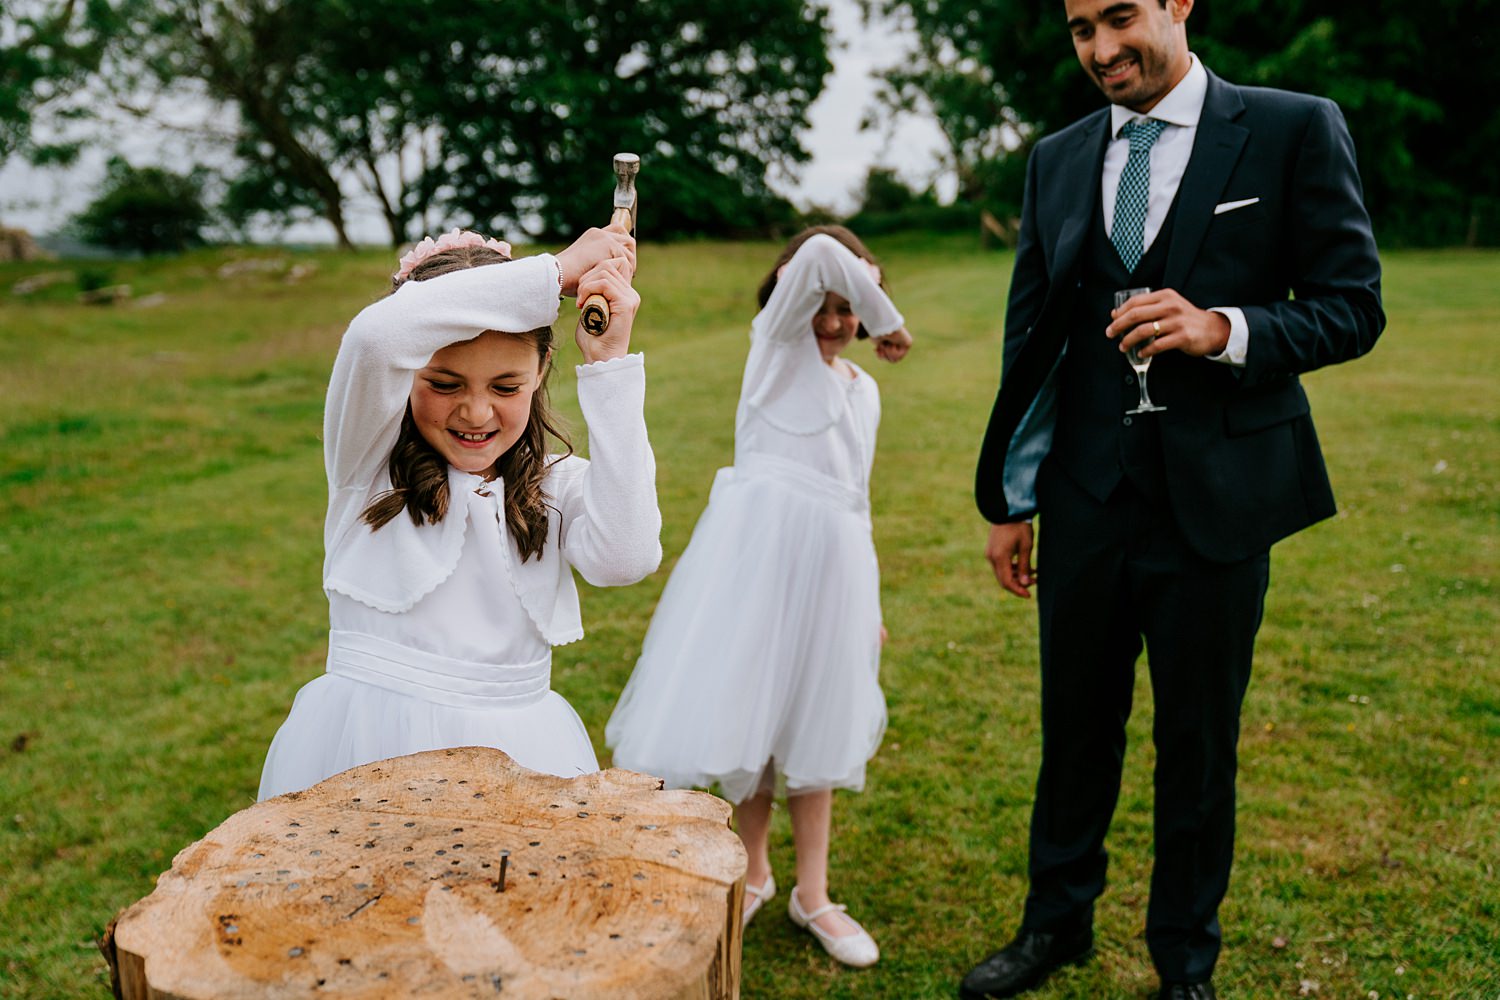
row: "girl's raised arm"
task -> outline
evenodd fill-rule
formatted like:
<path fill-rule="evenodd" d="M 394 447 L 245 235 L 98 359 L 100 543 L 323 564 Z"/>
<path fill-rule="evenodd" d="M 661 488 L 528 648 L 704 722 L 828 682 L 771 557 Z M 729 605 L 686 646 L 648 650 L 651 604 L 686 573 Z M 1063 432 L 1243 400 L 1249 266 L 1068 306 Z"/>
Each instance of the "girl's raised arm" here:
<path fill-rule="evenodd" d="M 552 324 L 558 314 L 559 268 L 553 257 L 543 254 L 510 262 L 461 270 L 425 280 L 408 282 L 389 296 L 370 305 L 355 317 L 343 337 L 330 379 L 324 422 L 325 460 L 330 489 L 365 488 L 377 476 L 395 442 L 411 390 L 413 374 L 425 366 L 436 351 L 448 345 L 469 340 L 488 330 L 523 332 Z"/>
<path fill-rule="evenodd" d="M 903 317 L 875 279 L 868 263 L 830 236 L 819 234 L 808 238 L 787 264 L 766 304 L 752 324 L 752 337 L 786 341 L 801 340 L 809 335 L 811 319 L 821 305 L 827 291 L 846 297 L 873 339 L 896 332 L 904 326 Z"/>
<path fill-rule="evenodd" d="M 357 314 L 346 331 L 331 373 L 324 418 L 325 467 L 329 486 L 329 509 L 325 524 L 325 546 L 328 552 L 356 521 L 396 442 L 416 371 L 424 367 L 436 351 L 450 344 L 470 340 L 486 330 L 525 331 L 552 324 L 558 312 L 559 268 L 552 256 L 543 254 L 514 261 L 466 269 L 420 281 L 410 281 Z"/>
<path fill-rule="evenodd" d="M 561 543 L 564 559 L 594 586 L 628 586 L 656 570 L 662 555 L 660 540 L 661 520 L 655 486 L 655 463 L 643 415 L 645 386 L 644 357 L 639 353 L 578 367 L 578 401 L 589 430 L 589 459 L 586 464 L 576 458 L 557 471 L 554 497 L 562 517 Z"/>
<path fill-rule="evenodd" d="M 767 302 L 752 324 L 752 342 L 741 387 L 742 412 L 757 411 L 767 422 L 785 432 L 804 435 L 820 433 L 839 419 L 844 407 L 844 394 L 823 363 L 812 330 L 812 319 L 830 291 L 846 297 L 872 337 L 880 338 L 904 330 L 904 318 L 875 280 L 868 263 L 829 235 L 817 234 L 808 239 L 789 260 Z"/>
<path fill-rule="evenodd" d="M 660 533 L 661 521 L 655 488 L 655 464 L 644 421 L 644 355 L 627 353 L 640 298 L 630 283 L 631 266 L 621 259 L 599 263 L 578 282 L 579 300 L 597 292 L 609 302 L 611 321 L 603 336 L 593 337 L 579 329 L 575 337 L 587 363 L 577 367 L 579 404 L 588 427 L 590 459 L 586 466 L 575 459 L 555 473 L 555 499 L 562 517 L 562 555 L 591 585 L 604 586 L 632 584 L 657 569 L 661 558 Z"/>

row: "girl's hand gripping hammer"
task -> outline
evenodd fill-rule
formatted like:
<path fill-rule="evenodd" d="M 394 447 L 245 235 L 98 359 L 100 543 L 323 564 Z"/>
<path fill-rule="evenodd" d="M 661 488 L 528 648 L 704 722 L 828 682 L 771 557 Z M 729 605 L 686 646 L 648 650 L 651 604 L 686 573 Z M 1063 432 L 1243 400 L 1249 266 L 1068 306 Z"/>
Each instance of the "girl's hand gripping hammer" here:
<path fill-rule="evenodd" d="M 635 234 L 637 195 L 635 182 L 640 166 L 639 156 L 632 153 L 619 153 L 614 156 L 613 166 L 617 181 L 614 193 L 611 225 L 623 225 L 628 233 Z M 581 324 L 586 332 L 594 336 L 602 335 L 610 323 L 610 314 L 607 300 L 598 293 L 588 296 L 582 306 Z"/>

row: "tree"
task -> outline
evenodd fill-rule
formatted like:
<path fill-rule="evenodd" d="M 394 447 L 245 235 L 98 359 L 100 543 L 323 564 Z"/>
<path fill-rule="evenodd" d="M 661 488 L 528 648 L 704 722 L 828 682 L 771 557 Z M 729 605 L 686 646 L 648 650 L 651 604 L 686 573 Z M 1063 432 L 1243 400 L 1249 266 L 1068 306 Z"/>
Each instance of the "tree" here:
<path fill-rule="evenodd" d="M 888 19 L 908 30 L 917 40 L 917 52 L 900 68 L 885 75 L 882 101 L 895 112 L 931 112 L 948 142 L 947 166 L 958 176 L 958 198 L 1005 218 L 1019 214 L 1025 159 L 1034 140 L 1099 105 L 1100 98 L 1079 70 L 1062 14 L 1063 0 L 1028 3 L 1017 0 L 978 0 L 969 4 L 948 0 L 862 0 L 867 15 Z"/>
<path fill-rule="evenodd" d="M 971 207 L 962 205 L 941 206 L 935 192 L 930 186 L 920 191 L 912 188 L 890 167 L 873 166 L 868 170 L 860 195 L 860 206 L 846 224 L 857 232 L 866 236 L 908 230 L 940 231 L 969 228 L 976 224 L 976 216 Z"/>
<path fill-rule="evenodd" d="M 559 234 L 608 217 L 611 154 L 627 149 L 643 154 L 653 197 L 642 200 L 654 234 L 760 227 L 790 210 L 770 193 L 764 179 L 769 166 L 790 167 L 807 157 L 794 138 L 829 69 L 823 13 L 791 0 L 769 0 L 750 9 L 728 0 L 579 0 L 547 5 L 477 5 L 468 0 L 434 0 L 420 5 L 394 0 L 133 0 L 132 28 L 120 37 L 123 86 L 147 76 L 164 89 L 194 81 L 238 112 L 244 174 L 231 185 L 229 204 L 234 213 L 316 207 L 347 244 L 344 212 L 349 191 L 362 187 L 381 207 L 394 243 L 405 242 L 432 214 L 493 229 L 501 221 L 529 223 L 535 231 Z"/>
<path fill-rule="evenodd" d="M 1382 238 L 1423 243 L 1500 241 L 1500 171 L 1492 152 L 1500 146 L 1500 109 L 1492 101 L 1500 76 L 1490 55 L 1500 42 L 1494 1 L 1433 0 L 1418 7 L 1386 0 L 1245 0 L 1232 4 L 1199 3 L 1187 23 L 1190 42 L 1211 70 L 1237 83 L 1288 88 L 1328 96 L 1341 104 L 1357 145 L 1368 202 Z M 895 109 L 930 101 L 949 139 L 967 198 L 1019 203 L 1020 164 L 1034 140 L 1101 105 L 1102 98 L 1074 60 L 1061 0 L 1034 3 L 1010 0 L 863 0 L 868 13 L 893 18 L 913 28 L 921 43 L 912 63 L 888 81 L 886 103 Z M 985 143 L 1007 128 L 1014 147 L 991 156 Z M 991 184 L 964 184 L 965 171 L 976 177 L 992 164 Z"/>
<path fill-rule="evenodd" d="M 233 220 L 261 211 L 280 216 L 299 209 L 318 209 L 332 222 L 352 188 L 361 191 L 379 207 L 394 247 L 419 234 L 411 231 L 439 205 L 444 137 L 434 118 L 436 103 L 416 72 L 428 47 L 446 47 L 452 40 L 429 33 L 437 3 L 415 6 L 400 0 L 369 0 L 360 4 L 340 0 L 309 0 L 297 3 L 260 2 L 258 6 L 239 5 L 241 19 L 255 26 L 254 55 L 265 64 L 284 68 L 235 146 L 246 168 L 230 184 L 225 207 Z M 490 30 L 494 22 L 470 6 L 464 31 Z M 226 77 L 245 61 L 246 50 L 240 47 L 225 52 Z M 221 31 L 216 40 L 200 34 L 198 46 L 221 44 L 230 37 Z M 315 156 L 326 165 L 326 177 L 308 161 Z M 256 69 L 250 82 L 265 80 L 265 69 Z"/>
<path fill-rule="evenodd" d="M 1188 28 L 1204 61 L 1222 75 L 1240 82 L 1306 91 L 1335 99 L 1345 114 L 1357 147 L 1367 200 L 1380 235 L 1385 241 L 1423 244 L 1500 243 L 1500 168 L 1493 153 L 1500 148 L 1500 110 L 1491 99 L 1500 81 L 1493 54 L 1500 42 L 1500 4 L 1490 1 L 1430 0 L 1417 8 L 1386 0 L 1357 4 L 1350 0 L 1263 0 L 1259 5 L 1208 5 L 1195 12 Z"/>
<path fill-rule="evenodd" d="M 125 27 L 112 42 L 114 85 L 123 93 L 154 83 L 165 90 L 198 84 L 210 98 L 238 112 L 239 150 L 255 171 L 280 181 L 291 205 L 315 204 L 332 227 L 339 246 L 351 247 L 344 218 L 345 196 L 334 170 L 334 153 L 319 133 L 300 126 L 300 117 L 318 117 L 318 109 L 299 105 L 295 88 L 300 70 L 309 62 L 316 64 L 318 49 L 325 41 L 319 16 L 332 5 L 326 3 L 261 0 L 129 0 Z"/>
<path fill-rule="evenodd" d="M 68 97 L 73 87 L 99 64 L 103 36 L 113 15 L 108 3 L 98 0 L 81 4 L 74 0 L 59 3 L 46 0 L 7 0 L 0 8 L 0 166 L 19 152 L 39 163 L 69 162 L 77 153 L 77 144 L 35 142 L 33 128 L 35 116 L 43 107 Z"/>
<path fill-rule="evenodd" d="M 201 230 L 209 220 L 202 202 L 203 177 L 200 171 L 183 176 L 158 167 L 135 168 L 119 156 L 109 161 L 101 194 L 74 221 L 82 237 L 89 243 L 148 254 L 175 253 L 202 242 Z"/>
<path fill-rule="evenodd" d="M 752 6 L 730 0 L 589 0 L 531 7 L 511 21 L 512 30 L 472 35 L 468 43 L 436 52 L 426 80 L 441 92 L 445 126 L 458 140 L 449 144 L 448 168 L 456 205 L 465 206 L 482 225 L 498 218 L 533 214 L 544 232 L 565 233 L 607 217 L 612 154 L 623 149 L 642 154 L 642 220 L 652 234 L 750 232 L 791 218 L 789 207 L 770 192 L 765 180 L 768 166 L 790 169 L 807 158 L 796 138 L 829 70 L 824 12 L 793 0 L 765 0 Z"/>

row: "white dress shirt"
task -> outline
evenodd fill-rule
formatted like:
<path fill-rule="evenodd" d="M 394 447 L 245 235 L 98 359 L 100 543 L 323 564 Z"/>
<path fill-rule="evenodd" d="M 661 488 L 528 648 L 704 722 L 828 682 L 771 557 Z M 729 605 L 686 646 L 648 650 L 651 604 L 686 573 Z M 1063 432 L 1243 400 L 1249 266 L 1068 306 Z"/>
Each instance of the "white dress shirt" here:
<path fill-rule="evenodd" d="M 1150 150 L 1150 183 L 1142 252 L 1149 249 L 1158 234 L 1175 198 L 1190 158 L 1208 86 L 1207 72 L 1195 55 L 1191 55 L 1190 69 L 1183 79 L 1144 116 L 1120 105 L 1111 105 L 1111 140 L 1106 149 L 1101 179 L 1103 216 L 1107 235 L 1111 233 L 1118 187 L 1129 153 L 1129 140 L 1120 132 L 1129 121 L 1147 118 L 1164 122 L 1168 124 Z M 1239 366 L 1244 366 L 1248 339 L 1248 327 L 1242 310 L 1235 307 L 1209 307 L 1227 317 L 1231 327 L 1229 340 L 1224 351 L 1209 359 Z"/>

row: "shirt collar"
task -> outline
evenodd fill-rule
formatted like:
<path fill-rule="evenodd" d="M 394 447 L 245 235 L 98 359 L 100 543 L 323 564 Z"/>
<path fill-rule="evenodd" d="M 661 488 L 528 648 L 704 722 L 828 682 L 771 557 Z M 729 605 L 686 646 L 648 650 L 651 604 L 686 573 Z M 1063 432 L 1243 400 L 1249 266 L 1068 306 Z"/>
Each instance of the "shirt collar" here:
<path fill-rule="evenodd" d="M 1118 105 L 1111 105 L 1111 138 L 1118 138 L 1123 125 L 1132 120 L 1144 117 L 1163 121 L 1175 126 L 1192 128 L 1198 125 L 1207 92 L 1207 72 L 1195 54 L 1190 53 L 1191 66 L 1183 79 L 1144 116 L 1129 108 Z"/>

